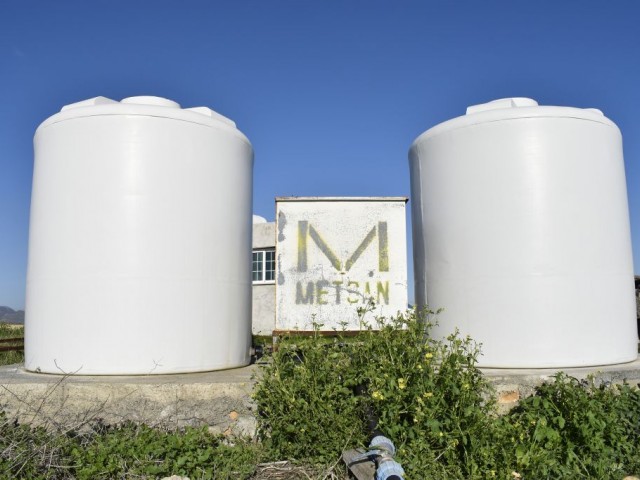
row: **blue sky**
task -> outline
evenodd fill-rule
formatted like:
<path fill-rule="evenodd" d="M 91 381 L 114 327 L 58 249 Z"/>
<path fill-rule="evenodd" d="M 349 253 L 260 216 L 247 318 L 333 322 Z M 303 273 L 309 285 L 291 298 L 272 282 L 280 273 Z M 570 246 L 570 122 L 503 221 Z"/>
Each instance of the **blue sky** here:
<path fill-rule="evenodd" d="M 408 149 L 415 137 L 431 126 L 464 113 L 466 106 L 509 96 L 533 97 L 541 104 L 599 108 L 622 128 L 636 270 L 640 274 L 640 1 L 566 1 L 329 1 L 56 1 L 0 0 L 0 179 L 3 187 L 0 202 L 0 305 L 24 308 L 29 209 L 33 160 L 32 138 L 37 125 L 66 104 L 100 95 L 115 99 L 144 94 L 171 98 L 185 107 L 206 105 L 233 119 L 254 145 L 254 212 L 271 219 L 274 215 L 274 195 L 307 195 L 392 196 L 409 194 Z"/>

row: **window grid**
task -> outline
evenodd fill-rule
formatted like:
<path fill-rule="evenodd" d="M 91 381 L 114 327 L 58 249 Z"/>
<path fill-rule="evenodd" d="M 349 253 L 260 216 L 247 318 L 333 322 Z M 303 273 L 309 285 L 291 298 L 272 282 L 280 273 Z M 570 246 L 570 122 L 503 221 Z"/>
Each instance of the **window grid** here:
<path fill-rule="evenodd" d="M 268 250 L 261 250 L 253 251 L 252 264 L 252 277 L 253 283 L 270 283 L 275 281 L 275 249 L 270 249 Z"/>

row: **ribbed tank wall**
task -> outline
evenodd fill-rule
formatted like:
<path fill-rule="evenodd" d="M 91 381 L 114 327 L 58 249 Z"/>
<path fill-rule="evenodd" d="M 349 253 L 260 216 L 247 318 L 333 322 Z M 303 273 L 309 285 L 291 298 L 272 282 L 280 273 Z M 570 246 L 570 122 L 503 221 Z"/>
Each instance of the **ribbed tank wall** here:
<path fill-rule="evenodd" d="M 251 284 L 250 271 L 253 155 L 251 145 L 231 121 L 206 108 L 183 110 L 174 102 L 154 97 L 138 97 L 116 102 L 100 97 L 66 107 L 39 127 L 34 138 L 35 158 L 30 227 L 26 312 L 25 363 L 28 370 L 51 373 L 106 374 L 156 374 L 224 369 L 248 364 L 251 326 Z"/>
<path fill-rule="evenodd" d="M 466 115 L 438 125 L 417 138 L 410 150 L 416 297 L 418 305 L 445 309 L 433 334 L 445 335 L 457 328 L 482 343 L 481 367 L 535 368 L 603 365 L 633 361 L 637 356 L 637 336 L 631 244 L 621 136 L 617 127 L 597 110 L 562 107 L 540 107 L 531 99 L 505 99 L 469 108 Z"/>

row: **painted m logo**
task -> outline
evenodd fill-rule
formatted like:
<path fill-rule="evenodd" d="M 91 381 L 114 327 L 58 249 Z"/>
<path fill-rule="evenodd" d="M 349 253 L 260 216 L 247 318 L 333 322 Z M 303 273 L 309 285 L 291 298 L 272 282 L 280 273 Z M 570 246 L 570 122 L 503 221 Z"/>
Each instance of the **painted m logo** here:
<path fill-rule="evenodd" d="M 308 267 L 307 259 L 308 241 L 308 236 L 312 239 L 322 253 L 326 256 L 337 271 L 343 271 L 343 264 L 320 235 L 315 228 L 306 221 L 298 221 L 298 271 L 302 272 L 306 272 Z M 377 234 L 378 238 L 378 247 L 379 271 L 384 272 L 389 271 L 388 248 L 387 222 L 378 222 L 378 225 L 373 227 L 368 233 L 352 255 L 348 258 L 344 264 L 344 272 L 349 270 L 369 245 Z"/>

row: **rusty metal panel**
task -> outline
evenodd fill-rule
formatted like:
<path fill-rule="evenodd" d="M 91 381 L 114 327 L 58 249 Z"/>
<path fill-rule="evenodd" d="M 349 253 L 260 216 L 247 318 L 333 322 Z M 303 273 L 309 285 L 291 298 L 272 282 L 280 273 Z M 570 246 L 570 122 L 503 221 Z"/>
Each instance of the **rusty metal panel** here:
<path fill-rule="evenodd" d="M 321 330 L 341 329 L 358 330 L 363 327 L 357 308 L 375 304 L 363 320 L 375 327 L 374 316 L 390 316 L 407 309 L 407 274 L 405 197 L 278 197 L 276 201 L 276 330 L 311 330 L 315 321 Z"/>

